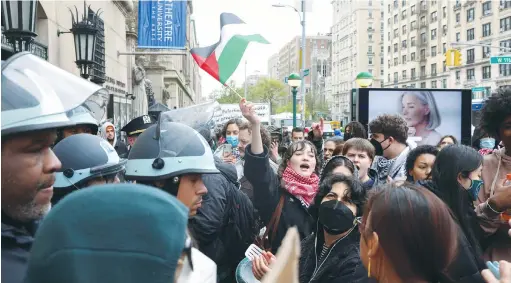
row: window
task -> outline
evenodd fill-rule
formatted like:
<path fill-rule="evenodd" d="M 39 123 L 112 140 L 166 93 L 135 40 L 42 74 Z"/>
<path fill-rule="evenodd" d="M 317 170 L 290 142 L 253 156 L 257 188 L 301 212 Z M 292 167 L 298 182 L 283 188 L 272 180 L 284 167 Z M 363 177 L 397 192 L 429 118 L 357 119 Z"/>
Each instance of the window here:
<path fill-rule="evenodd" d="M 371 65 L 373 64 L 373 59 L 374 58 L 370 57 L 368 59 L 368 64 Z"/>
<path fill-rule="evenodd" d="M 402 27 L 402 34 L 406 35 L 407 31 L 407 27 L 408 26 L 404 25 Z"/>
<path fill-rule="evenodd" d="M 457 71 L 456 70 L 455 75 L 456 80 L 460 80 L 460 71 Z"/>
<path fill-rule="evenodd" d="M 398 43 L 395 43 L 394 46 L 394 52 L 398 52 Z"/>
<path fill-rule="evenodd" d="M 472 69 L 467 69 L 467 80 L 470 81 L 475 80 L 475 71 L 472 67 Z"/>
<path fill-rule="evenodd" d="M 505 0 L 501 0 L 500 3 L 500 7 L 503 9 L 510 8 L 511 6 L 511 1 Z"/>
<path fill-rule="evenodd" d="M 460 32 L 457 32 L 456 35 L 456 42 L 459 42 L 460 40 Z"/>
<path fill-rule="evenodd" d="M 391 34 L 392 33 L 388 32 L 388 39 L 390 42 L 391 38 Z"/>
<path fill-rule="evenodd" d="M 417 26 L 416 21 L 412 21 L 410 25 L 412 30 L 416 28 Z"/>
<path fill-rule="evenodd" d="M 397 27 L 395 30 L 394 28 L 394 38 L 398 37 L 399 35 Z"/>
<path fill-rule="evenodd" d="M 489 58 L 491 55 L 491 51 L 490 47 L 485 47 L 487 46 L 483 47 L 482 48 L 483 58 Z"/>
<path fill-rule="evenodd" d="M 384 48 L 385 47 L 381 46 L 380 51 L 382 53 L 384 53 Z"/>
<path fill-rule="evenodd" d="M 406 55 L 402 55 L 402 62 L 404 65 L 407 61 L 407 56 Z"/>
<path fill-rule="evenodd" d="M 447 25 L 443 25 L 442 30 L 442 36 L 446 36 L 447 34 Z"/>
<path fill-rule="evenodd" d="M 394 72 L 394 83 L 397 83 L 398 81 L 398 73 L 396 72 Z"/>
<path fill-rule="evenodd" d="M 372 46 L 368 46 L 368 53 L 373 53 Z"/>
<path fill-rule="evenodd" d="M 426 82 L 421 82 L 421 88 L 426 88 Z"/>
<path fill-rule="evenodd" d="M 407 79 L 407 74 L 406 70 L 403 70 L 402 73 L 402 77 L 403 79 Z"/>
<path fill-rule="evenodd" d="M 391 51 L 391 46 L 388 46 L 388 53 L 392 52 Z"/>
<path fill-rule="evenodd" d="M 421 49 L 420 52 L 421 59 L 424 59 L 426 56 L 425 49 Z"/>
<path fill-rule="evenodd" d="M 411 61 L 415 61 L 416 60 L 416 56 L 415 52 L 412 52 L 411 55 Z"/>
<path fill-rule="evenodd" d="M 425 66 L 421 66 L 420 71 L 420 75 L 421 77 L 426 76 L 426 68 Z"/>
<path fill-rule="evenodd" d="M 415 37 L 411 37 L 410 42 L 411 40 L 411 45 L 413 48 L 416 44 L 416 40 Z"/>
<path fill-rule="evenodd" d="M 394 24 L 398 23 L 398 15 L 394 15 Z"/>
<path fill-rule="evenodd" d="M 446 61 L 444 59 L 443 64 L 443 66 L 442 71 L 445 72 L 447 71 L 446 65 Z"/>
<path fill-rule="evenodd" d="M 391 76 L 392 75 L 388 74 L 388 82 L 392 81 L 391 80 Z"/>
<path fill-rule="evenodd" d="M 405 6 L 406 4 L 406 0 L 402 0 L 402 6 Z"/>
<path fill-rule="evenodd" d="M 436 56 L 437 54 L 437 46 L 432 46 L 431 49 L 431 56 Z"/>
<path fill-rule="evenodd" d="M 416 77 L 416 70 L 417 69 L 413 68 L 411 70 L 411 79 L 415 79 Z"/>
<path fill-rule="evenodd" d="M 409 88 L 415 88 L 415 83 L 411 83 L 413 84 L 410 84 Z"/>
<path fill-rule="evenodd" d="M 403 10 L 401 14 L 401 19 L 405 19 L 406 17 L 406 10 Z"/>
<path fill-rule="evenodd" d="M 397 66 L 398 64 L 398 58 L 396 58 L 398 57 L 394 58 L 394 66 Z"/>
<path fill-rule="evenodd" d="M 411 7 L 411 15 L 417 14 L 416 13 L 416 7 L 417 6 L 413 5 Z"/>
<path fill-rule="evenodd" d="M 442 46 L 442 53 L 446 53 L 446 43 L 443 43 Z"/>
<path fill-rule="evenodd" d="M 426 41 L 426 34 L 425 33 L 421 33 L 421 43 L 425 43 Z"/>
<path fill-rule="evenodd" d="M 486 66 L 482 68 L 482 75 L 483 79 L 491 79 L 491 66 Z"/>
<path fill-rule="evenodd" d="M 372 6 L 372 0 L 369 0 L 368 2 L 368 6 Z"/>
<path fill-rule="evenodd" d="M 383 65 L 384 63 L 384 58 L 383 57 L 379 58 L 381 59 L 380 62 L 381 60 L 380 64 Z"/>
<path fill-rule="evenodd" d="M 437 20 L 437 12 L 435 11 L 431 13 L 430 16 L 431 22 L 436 22 Z"/>
<path fill-rule="evenodd" d="M 474 8 L 471 8 L 467 10 L 467 22 L 471 22 L 474 21 L 475 16 L 475 12 Z"/>
<path fill-rule="evenodd" d="M 485 23 L 487 24 L 483 24 L 482 29 L 483 27 L 483 37 L 486 37 L 491 35 L 491 23 Z"/>
<path fill-rule="evenodd" d="M 372 41 L 372 34 L 369 34 L 368 36 L 368 40 L 371 41 Z"/>
<path fill-rule="evenodd" d="M 437 73 L 437 64 L 435 63 L 433 64 L 431 64 L 431 75 L 436 75 Z"/>
<path fill-rule="evenodd" d="M 437 29 L 433 29 L 432 31 L 431 29 L 431 40 L 435 40 L 437 37 Z"/>
<path fill-rule="evenodd" d="M 507 17 L 503 19 L 500 19 L 500 31 L 503 32 L 511 29 L 511 16 Z"/>
<path fill-rule="evenodd" d="M 437 82 L 438 81 L 435 80 L 431 81 L 431 88 L 437 88 Z"/>
<path fill-rule="evenodd" d="M 474 55 L 475 53 L 473 47 L 472 49 L 468 49 L 467 52 L 467 63 L 474 63 L 475 59 L 475 55 Z"/>
<path fill-rule="evenodd" d="M 402 48 L 407 48 L 407 42 L 408 41 L 404 40 L 402 42 Z"/>
<path fill-rule="evenodd" d="M 472 29 L 468 29 L 467 32 L 467 40 L 474 40 L 475 36 L 474 28 L 470 28 Z"/>
<path fill-rule="evenodd" d="M 460 13 L 456 13 L 456 24 L 459 24 L 460 22 Z"/>
<path fill-rule="evenodd" d="M 442 16 L 444 19 L 447 18 L 447 7 L 444 6 L 442 9 L 443 10 L 442 15 Z"/>
<path fill-rule="evenodd" d="M 500 64 L 499 67 L 499 72 L 500 76 L 511 76 L 511 64 Z"/>
<path fill-rule="evenodd" d="M 443 89 L 447 88 L 447 79 L 443 79 L 442 82 L 442 88 L 445 88 Z"/>
<path fill-rule="evenodd" d="M 509 51 L 508 47 L 509 49 L 511 46 L 511 39 L 507 39 L 509 40 L 500 41 L 499 43 L 500 47 L 504 47 L 504 49 L 500 49 L 500 52 L 509 52 Z"/>
<path fill-rule="evenodd" d="M 489 15 L 491 12 L 491 3 L 492 5 L 491 1 L 487 1 L 482 4 L 483 11 L 482 12 L 483 17 L 484 16 Z"/>
<path fill-rule="evenodd" d="M 422 17 L 421 16 L 420 21 L 421 26 L 425 26 L 426 24 L 426 17 Z"/>

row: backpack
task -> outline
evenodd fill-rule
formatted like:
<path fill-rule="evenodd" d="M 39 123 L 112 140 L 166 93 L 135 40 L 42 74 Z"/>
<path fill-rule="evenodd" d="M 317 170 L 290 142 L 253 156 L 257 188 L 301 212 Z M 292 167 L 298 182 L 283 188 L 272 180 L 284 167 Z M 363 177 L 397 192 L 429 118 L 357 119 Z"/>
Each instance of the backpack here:
<path fill-rule="evenodd" d="M 224 217 L 224 228 L 222 231 L 221 239 L 228 253 L 236 264 L 245 257 L 244 253 L 253 242 L 258 232 L 257 227 L 256 219 L 254 215 L 254 208 L 252 203 L 246 194 L 239 190 L 240 186 L 239 182 L 230 177 L 223 171 L 221 165 L 217 168 L 225 178 L 232 184 L 226 192 L 227 202 Z"/>

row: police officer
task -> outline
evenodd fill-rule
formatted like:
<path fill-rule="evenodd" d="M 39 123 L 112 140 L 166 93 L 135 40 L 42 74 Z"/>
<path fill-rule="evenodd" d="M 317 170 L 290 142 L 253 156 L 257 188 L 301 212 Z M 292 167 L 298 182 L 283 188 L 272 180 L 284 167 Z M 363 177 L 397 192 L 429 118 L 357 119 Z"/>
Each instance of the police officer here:
<path fill-rule="evenodd" d="M 1 183 L 2 193 L 1 200 L 2 244 L 1 251 L 2 263 L 1 282 L 8 283 L 22 282 L 26 269 L 27 262 L 34 235 L 39 221 L 49 211 L 55 177 L 55 173 L 62 165 L 51 149 L 57 137 L 57 129 L 74 125 L 74 122 L 69 119 L 66 112 L 84 103 L 90 95 L 107 91 L 102 88 L 65 71 L 27 52 L 14 55 L 1 65 L 1 90 L 2 108 L 1 131 L 2 138 L 1 153 Z"/>
<path fill-rule="evenodd" d="M 52 200 L 53 205 L 57 204 L 60 200 L 70 193 L 83 188 L 95 185 L 120 182 L 118 174 L 124 172 L 126 160 L 121 160 L 112 145 L 100 137 L 88 134 L 77 134 L 64 139 L 57 144 L 53 149 L 57 157 L 63 165 L 56 175 L 56 180 L 54 186 L 54 194 Z"/>
<path fill-rule="evenodd" d="M 152 116 L 148 115 L 144 115 L 133 119 L 120 130 L 123 131 L 127 134 L 128 143 L 130 147 L 131 148 L 137 139 L 139 135 L 152 125 L 156 123 L 156 119 Z"/>
<path fill-rule="evenodd" d="M 66 127 L 60 130 L 59 131 L 59 141 L 72 135 L 84 133 L 88 134 L 97 135 L 99 126 L 99 122 L 95 119 L 87 108 L 83 106 L 80 106 L 67 112 L 68 118 L 76 124 L 70 127 Z"/>
<path fill-rule="evenodd" d="M 148 127 L 137 139 L 130 152 L 126 166 L 125 178 L 141 183 L 159 188 L 175 196 L 190 209 L 190 217 L 195 215 L 202 202 L 202 196 L 206 194 L 207 190 L 200 175 L 205 174 L 219 173 L 215 165 L 213 154 L 208 144 L 200 134 L 189 126 L 180 123 L 163 121 L 160 117 L 158 124 Z"/>

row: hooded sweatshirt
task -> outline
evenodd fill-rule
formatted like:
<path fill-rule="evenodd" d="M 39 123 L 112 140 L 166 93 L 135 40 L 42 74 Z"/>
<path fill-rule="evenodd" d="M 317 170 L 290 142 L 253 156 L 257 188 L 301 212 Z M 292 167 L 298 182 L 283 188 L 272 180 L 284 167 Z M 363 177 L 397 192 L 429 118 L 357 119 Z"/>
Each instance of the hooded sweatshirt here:
<path fill-rule="evenodd" d="M 108 127 L 112 127 L 114 130 L 114 139 L 112 145 L 118 154 L 120 158 L 127 158 L 128 152 L 129 152 L 127 147 L 126 144 L 119 140 L 118 139 L 116 129 L 114 125 L 110 122 L 106 122 L 102 124 L 100 134 L 102 138 L 108 141 L 106 134 L 106 131 Z"/>
<path fill-rule="evenodd" d="M 32 249 L 25 283 L 84 283 L 88 282 L 101 283 L 140 283 L 173 282 L 177 263 L 185 247 L 188 216 L 188 209 L 174 197 L 160 190 L 141 185 L 127 184 L 115 184 L 92 187 L 71 194 L 51 210 L 39 228 Z"/>

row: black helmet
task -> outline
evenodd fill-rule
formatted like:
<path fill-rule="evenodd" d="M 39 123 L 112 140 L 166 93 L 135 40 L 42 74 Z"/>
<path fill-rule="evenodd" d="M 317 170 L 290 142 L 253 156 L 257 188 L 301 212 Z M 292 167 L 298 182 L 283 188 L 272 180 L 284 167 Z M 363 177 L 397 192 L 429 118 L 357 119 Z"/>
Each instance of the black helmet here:
<path fill-rule="evenodd" d="M 1 78 L 1 88 L 2 114 L 1 125 L 2 136 L 31 131 L 73 126 L 74 122 L 70 120 L 66 113 L 82 104 L 86 104 L 89 98 L 94 97 L 95 103 L 105 108 L 108 95 L 107 91 L 99 86 L 65 71 L 27 52 L 23 52 L 14 55 L 2 64 Z"/>
<path fill-rule="evenodd" d="M 136 142 L 131 149 L 126 166 L 126 179 L 143 181 L 146 180 L 161 180 L 186 174 L 202 174 L 219 173 L 216 167 L 211 149 L 204 138 L 197 131 L 190 127 L 181 123 L 171 122 L 166 122 L 160 118 L 159 123 L 148 128 L 139 136 Z"/>
<path fill-rule="evenodd" d="M 54 199 L 59 199 L 71 192 L 82 187 L 89 181 L 98 177 L 104 177 L 107 179 L 113 179 L 119 172 L 123 172 L 125 168 L 126 160 L 121 160 L 113 147 L 105 140 L 97 136 L 89 134 L 76 134 L 68 137 L 57 143 L 53 149 L 54 153 L 58 157 L 62 164 L 62 168 L 57 172 L 54 186 Z"/>

